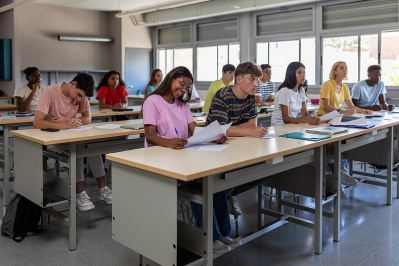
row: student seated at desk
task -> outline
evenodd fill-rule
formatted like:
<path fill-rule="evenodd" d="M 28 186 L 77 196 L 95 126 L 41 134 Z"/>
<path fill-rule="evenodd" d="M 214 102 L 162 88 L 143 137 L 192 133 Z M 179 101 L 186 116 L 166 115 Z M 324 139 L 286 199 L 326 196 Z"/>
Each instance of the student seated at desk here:
<path fill-rule="evenodd" d="M 88 74 L 80 73 L 69 83 L 64 83 L 49 86 L 44 90 L 36 111 L 33 124 L 35 128 L 50 128 L 63 129 L 74 128 L 91 123 L 90 107 L 87 97 L 93 96 L 94 84 L 94 79 Z M 94 176 L 96 177 L 99 189 L 99 198 L 108 204 L 112 204 L 112 194 L 110 189 L 106 184 L 104 167 L 101 155 L 96 156 L 91 156 L 87 157 L 88 164 Z M 84 211 L 93 209 L 94 205 L 91 201 L 85 190 L 84 181 L 84 161 L 81 157 L 77 162 L 77 179 L 76 188 L 77 198 L 76 202 L 79 210 Z M 80 118 L 76 117 L 79 112 L 82 116 Z"/>
<path fill-rule="evenodd" d="M 250 62 L 245 62 L 238 65 L 235 71 L 235 85 L 226 87 L 217 91 L 213 99 L 212 104 L 205 124 L 209 124 L 216 120 L 222 125 L 232 123 L 232 124 L 226 132 L 228 137 L 236 137 L 247 136 L 260 138 L 267 133 L 267 128 L 261 127 L 257 127 L 256 122 L 257 112 L 255 102 L 255 93 L 257 86 L 257 80 L 261 75 L 261 71 L 258 66 Z M 237 195 L 257 185 L 257 182 L 253 182 L 236 188 L 228 194 L 228 200 L 230 212 L 237 219 L 241 212 L 235 203 L 234 195 Z"/>
<path fill-rule="evenodd" d="M 394 105 L 388 104 L 387 105 L 385 96 L 387 92 L 384 83 L 380 80 L 381 76 L 381 67 L 378 65 L 372 65 L 367 68 L 368 75 L 368 79 L 360 81 L 353 86 L 352 91 L 352 101 L 355 106 L 365 109 L 374 110 L 372 111 L 388 110 L 392 111 Z"/>
<path fill-rule="evenodd" d="M 256 92 L 256 104 L 259 106 L 269 106 L 273 104 L 275 91 L 275 84 L 269 80 L 271 80 L 272 71 L 271 73 L 271 66 L 268 64 L 262 64 L 260 65 L 262 72 L 262 77 L 259 79 Z"/>
<path fill-rule="evenodd" d="M 40 83 L 41 81 L 41 73 L 37 67 L 27 67 L 24 71 L 25 76 L 28 83 L 15 89 L 14 96 L 16 99 L 18 112 L 35 112 L 41 95 L 43 90 Z"/>
<path fill-rule="evenodd" d="M 271 125 L 281 125 L 285 123 L 308 123 L 312 125 L 316 125 L 319 124 L 319 118 L 310 116 L 307 110 L 307 100 L 304 88 L 301 86 L 305 81 L 305 66 L 299 62 L 293 62 L 288 65 L 286 72 L 285 79 L 279 87 L 277 92 L 275 95 L 275 105 L 271 120 Z"/>
<path fill-rule="evenodd" d="M 145 101 L 143 105 L 143 116 L 145 132 L 145 147 L 153 145 L 166 147 L 174 149 L 183 149 L 189 135 L 193 133 L 196 126 L 189 107 L 187 103 L 190 99 L 191 93 L 190 89 L 193 79 L 192 75 L 187 68 L 180 66 L 171 70 L 157 89 Z M 214 194 L 214 226 L 213 224 L 214 250 L 217 253 L 222 253 L 231 250 L 227 244 L 235 242 L 228 236 L 231 230 L 230 221 L 226 203 L 226 197 L 224 192 Z M 197 225 L 202 227 L 201 210 L 201 206 L 192 202 L 193 211 L 196 217 Z M 226 140 L 223 135 L 218 143 L 222 143 Z"/>
<path fill-rule="evenodd" d="M 125 86 L 125 82 L 120 78 L 120 74 L 116 71 L 108 71 L 104 76 L 98 85 L 98 89 L 96 98 L 99 102 L 99 108 L 104 109 L 123 108 L 127 107 L 127 101 L 128 93 Z"/>
<path fill-rule="evenodd" d="M 216 92 L 222 88 L 232 85 L 232 80 L 233 82 L 234 76 L 235 66 L 231 64 L 227 64 L 223 66 L 222 71 L 222 78 L 211 83 L 210 88 L 209 86 L 205 100 L 204 106 L 201 111 L 208 114 L 212 103 L 213 98 Z"/>
<path fill-rule="evenodd" d="M 145 99 L 154 91 L 155 91 L 158 86 L 159 86 L 163 79 L 163 74 L 161 70 L 159 69 L 153 69 L 151 73 L 151 76 L 149 81 L 144 91 L 144 95 Z"/>
<path fill-rule="evenodd" d="M 238 65 L 234 73 L 235 85 L 231 86 L 227 86 L 217 91 L 213 98 L 209 113 L 207 117 L 206 124 L 209 124 L 216 120 L 222 125 L 232 123 L 232 124 L 227 131 L 227 136 L 236 137 L 244 136 L 261 137 L 268 133 L 266 128 L 256 126 L 256 122 L 257 112 L 255 102 L 255 93 L 257 86 L 257 80 L 261 75 L 261 71 L 258 66 L 250 62 L 245 62 Z"/>
<path fill-rule="evenodd" d="M 318 111 L 318 115 L 321 116 L 329 112 L 336 110 L 345 115 L 351 115 L 355 113 L 359 113 L 368 114 L 373 113 L 369 110 L 363 109 L 355 106 L 351 99 L 349 90 L 346 84 L 343 83 L 343 80 L 347 79 L 347 74 L 348 72 L 346 63 L 342 61 L 337 61 L 339 62 L 334 63 L 330 71 L 329 80 L 323 83 L 320 89 L 320 107 Z M 341 105 L 345 103 L 347 107 L 346 109 Z"/>
<path fill-rule="evenodd" d="M 337 61 L 339 62 L 334 63 L 330 71 L 329 80 L 323 83 L 320 90 L 320 107 L 318 111 L 318 115 L 320 116 L 332 111 L 336 110 L 345 115 L 350 115 L 356 113 L 370 114 L 372 111 L 365 109 L 360 108 L 355 106 L 352 102 L 349 90 L 346 84 L 343 83 L 343 80 L 347 79 L 347 72 L 348 72 L 346 63 L 342 61 Z M 341 184 L 350 186 L 357 184 L 357 180 L 349 175 L 346 169 L 347 161 L 343 159 L 342 164 L 343 168 L 341 171 Z M 347 108 L 342 108 L 342 103 L 346 104 Z M 329 168 L 332 168 L 331 163 Z"/>

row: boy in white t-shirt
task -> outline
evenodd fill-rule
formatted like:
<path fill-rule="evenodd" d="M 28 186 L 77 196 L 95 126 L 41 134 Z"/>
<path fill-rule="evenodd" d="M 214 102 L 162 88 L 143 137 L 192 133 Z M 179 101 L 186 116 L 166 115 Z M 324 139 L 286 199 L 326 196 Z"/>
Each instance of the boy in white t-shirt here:
<path fill-rule="evenodd" d="M 40 85 L 41 77 L 40 70 L 36 67 L 27 67 L 24 71 L 28 83 L 24 85 L 17 88 L 14 93 L 14 97 L 16 98 L 18 112 L 35 112 L 39 101 L 39 99 L 42 93 L 42 89 Z"/>
<path fill-rule="evenodd" d="M 310 116 L 306 107 L 306 96 L 305 91 L 301 86 L 305 80 L 305 66 L 299 62 L 293 62 L 288 65 L 286 72 L 286 78 L 279 88 L 275 96 L 275 107 L 272 116 L 271 125 L 281 125 L 285 123 L 308 123 L 314 125 L 319 124 L 319 118 Z"/>

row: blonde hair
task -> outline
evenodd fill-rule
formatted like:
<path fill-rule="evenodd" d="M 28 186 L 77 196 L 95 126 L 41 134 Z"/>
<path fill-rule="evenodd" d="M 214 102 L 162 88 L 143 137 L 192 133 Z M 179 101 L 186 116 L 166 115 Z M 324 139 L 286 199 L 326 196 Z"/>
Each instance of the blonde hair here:
<path fill-rule="evenodd" d="M 338 61 L 334 63 L 330 71 L 329 75 L 329 79 L 331 80 L 335 80 L 335 75 L 334 73 L 338 66 L 342 64 L 345 64 L 346 66 L 346 62 L 342 61 Z"/>

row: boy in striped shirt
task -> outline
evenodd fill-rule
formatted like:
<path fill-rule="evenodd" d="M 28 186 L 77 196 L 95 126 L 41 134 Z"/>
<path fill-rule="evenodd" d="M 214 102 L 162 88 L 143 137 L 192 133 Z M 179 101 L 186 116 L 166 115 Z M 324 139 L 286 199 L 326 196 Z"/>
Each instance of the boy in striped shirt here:
<path fill-rule="evenodd" d="M 260 106 L 265 106 L 272 105 L 274 100 L 274 97 L 275 87 L 274 83 L 270 81 L 271 77 L 271 66 L 268 64 L 264 64 L 260 65 L 262 72 L 262 76 L 258 82 L 256 91 L 256 95 L 258 95 L 261 97 L 256 97 L 256 104 Z"/>

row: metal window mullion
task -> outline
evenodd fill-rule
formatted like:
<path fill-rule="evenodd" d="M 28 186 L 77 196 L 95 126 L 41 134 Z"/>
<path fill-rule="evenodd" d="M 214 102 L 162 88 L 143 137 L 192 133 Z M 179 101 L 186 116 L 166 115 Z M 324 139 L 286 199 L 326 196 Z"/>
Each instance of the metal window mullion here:
<path fill-rule="evenodd" d="M 356 80 L 360 80 L 361 63 L 361 37 L 363 35 L 358 35 L 358 71 L 357 75 L 358 73 L 358 79 Z"/>
<path fill-rule="evenodd" d="M 377 60 L 379 65 L 383 64 L 382 63 L 381 57 L 382 51 L 382 33 L 381 30 L 378 34 L 378 43 L 377 50 L 378 48 L 377 55 Z"/>

